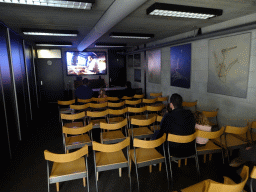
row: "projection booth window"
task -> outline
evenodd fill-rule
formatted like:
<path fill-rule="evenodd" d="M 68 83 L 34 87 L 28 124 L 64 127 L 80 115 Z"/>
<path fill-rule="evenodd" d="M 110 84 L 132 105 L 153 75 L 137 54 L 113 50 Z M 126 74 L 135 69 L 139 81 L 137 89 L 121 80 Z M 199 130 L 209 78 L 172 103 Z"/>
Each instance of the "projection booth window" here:
<path fill-rule="evenodd" d="M 37 52 L 38 58 L 61 58 L 61 50 L 59 49 L 38 49 Z"/>

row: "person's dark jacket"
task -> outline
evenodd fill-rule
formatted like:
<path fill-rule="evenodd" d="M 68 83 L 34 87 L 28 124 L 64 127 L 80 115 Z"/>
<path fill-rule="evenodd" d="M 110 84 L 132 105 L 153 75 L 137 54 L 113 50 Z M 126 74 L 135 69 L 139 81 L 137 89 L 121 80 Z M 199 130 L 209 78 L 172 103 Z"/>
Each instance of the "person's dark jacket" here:
<path fill-rule="evenodd" d="M 85 85 L 81 85 L 78 87 L 77 88 L 75 92 L 75 97 L 81 99 L 88 99 L 92 98 L 93 94 L 93 92 L 91 88 L 89 86 Z"/>
<path fill-rule="evenodd" d="M 194 116 L 190 110 L 186 110 L 182 108 L 177 108 L 164 115 L 160 125 L 160 131 L 159 136 L 163 135 L 165 133 L 169 133 L 177 135 L 190 135 L 194 133 L 195 133 L 195 120 Z M 169 144 L 170 150 L 171 155 L 178 157 L 182 157 L 189 156 L 195 153 L 195 140 L 191 142 L 185 144 L 170 142 L 166 142 Z"/>

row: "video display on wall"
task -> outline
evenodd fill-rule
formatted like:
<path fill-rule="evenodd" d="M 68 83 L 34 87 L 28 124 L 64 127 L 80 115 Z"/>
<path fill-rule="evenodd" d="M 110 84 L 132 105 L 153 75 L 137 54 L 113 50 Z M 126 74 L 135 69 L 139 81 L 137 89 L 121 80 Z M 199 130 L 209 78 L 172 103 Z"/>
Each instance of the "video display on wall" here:
<path fill-rule="evenodd" d="M 66 52 L 66 56 L 67 72 L 68 75 L 103 75 L 107 74 L 106 52 Z"/>

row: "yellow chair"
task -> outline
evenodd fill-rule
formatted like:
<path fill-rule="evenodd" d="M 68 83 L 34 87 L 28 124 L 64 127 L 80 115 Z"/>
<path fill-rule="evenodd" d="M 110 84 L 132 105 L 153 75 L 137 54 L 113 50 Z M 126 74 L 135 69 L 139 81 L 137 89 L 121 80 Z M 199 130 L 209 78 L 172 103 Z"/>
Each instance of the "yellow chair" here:
<path fill-rule="evenodd" d="M 78 113 L 84 111 L 86 112 L 90 107 L 90 104 L 88 103 L 80 105 L 70 105 L 70 109 L 72 110 L 72 113 Z"/>
<path fill-rule="evenodd" d="M 127 114 L 128 108 L 125 108 L 117 110 L 109 109 L 108 108 L 109 114 L 108 119 L 108 123 L 114 123 L 122 121 L 127 117 Z"/>
<path fill-rule="evenodd" d="M 205 146 L 203 146 L 197 147 L 198 156 L 199 155 L 204 155 L 204 164 L 206 161 L 206 154 L 209 154 L 209 160 L 211 160 L 211 157 L 213 153 L 217 153 L 221 152 L 222 154 L 223 163 L 224 165 L 224 160 L 223 149 L 215 144 L 214 143 L 212 140 L 212 139 L 216 139 L 221 137 L 221 136 L 224 132 L 224 127 L 222 127 L 219 131 L 213 132 L 209 132 L 205 131 L 197 130 L 197 137 L 200 137 L 209 139 Z"/>
<path fill-rule="evenodd" d="M 119 101 L 119 98 L 117 97 L 107 97 L 107 101 L 115 102 Z"/>
<path fill-rule="evenodd" d="M 48 192 L 50 192 L 50 184 L 55 183 L 56 183 L 56 188 L 58 192 L 59 192 L 59 182 L 67 181 L 72 180 L 79 179 L 83 178 L 83 184 L 84 188 L 86 186 L 86 182 L 85 178 L 87 178 L 87 191 L 89 191 L 88 166 L 87 161 L 88 147 L 86 144 L 84 147 L 74 152 L 67 154 L 58 154 L 52 153 L 46 150 L 44 151 L 44 155 L 45 159 L 47 162 L 47 174 Z M 53 165 L 50 174 L 49 161 L 53 162 Z"/>
<path fill-rule="evenodd" d="M 132 97 L 135 99 L 143 99 L 144 98 L 144 94 L 136 94 Z"/>
<path fill-rule="evenodd" d="M 249 133 L 248 137 L 249 137 L 251 142 L 252 142 L 253 144 L 256 139 L 256 133 L 252 130 L 255 130 L 256 128 L 256 121 L 252 121 L 254 122 L 248 122 L 249 130 L 248 134 Z"/>
<path fill-rule="evenodd" d="M 89 111 L 87 113 L 88 119 L 88 123 L 92 123 L 93 124 L 93 128 L 99 128 L 100 126 L 100 122 L 107 123 L 108 109 L 104 111 L 93 111 L 95 112 Z"/>
<path fill-rule="evenodd" d="M 249 177 L 249 167 L 245 166 L 244 166 L 240 174 L 242 180 L 241 182 L 237 184 L 227 177 L 224 177 L 224 183 L 220 183 L 212 180 L 210 179 L 205 180 L 181 190 L 179 191 L 184 192 L 241 192 L 243 189 Z"/>
<path fill-rule="evenodd" d="M 126 100 L 124 101 L 127 108 L 129 106 L 135 107 L 139 106 L 141 103 L 141 99 L 136 99 L 138 100 Z"/>
<path fill-rule="evenodd" d="M 103 103 L 107 101 L 107 97 L 105 98 L 99 98 L 93 97 L 90 99 L 94 102 L 99 103 Z"/>
<path fill-rule="evenodd" d="M 150 97 L 161 97 L 162 96 L 162 92 L 158 93 L 150 93 Z"/>
<path fill-rule="evenodd" d="M 248 130 L 248 126 L 244 127 L 238 127 L 230 126 L 226 126 L 225 128 L 224 135 L 221 137 L 213 140 L 213 142 L 222 147 L 225 149 L 226 149 L 228 157 L 228 163 L 229 161 L 229 153 L 233 151 L 231 150 L 238 149 L 243 147 L 248 143 L 241 140 L 234 136 L 235 134 L 240 135 L 245 134 Z"/>
<path fill-rule="evenodd" d="M 90 107 L 91 111 L 103 111 L 107 109 L 108 103 L 106 102 L 102 103 L 90 103 Z"/>
<path fill-rule="evenodd" d="M 156 118 L 156 121 L 153 128 L 153 126 L 151 126 L 151 131 L 155 131 L 160 130 L 160 124 L 162 120 L 163 116 L 159 116 L 159 114 Z"/>
<path fill-rule="evenodd" d="M 86 118 L 85 112 L 83 110 L 83 112 L 72 114 L 61 114 L 62 127 L 63 126 L 70 128 L 81 127 L 85 126 Z"/>
<path fill-rule="evenodd" d="M 101 131 L 100 138 L 101 136 L 101 143 L 106 144 L 121 142 L 122 141 L 128 136 L 127 131 L 127 120 L 126 117 L 123 121 L 116 123 L 112 124 L 104 123 L 100 123 L 100 126 L 101 130 L 109 130 L 106 132 Z M 124 127 L 124 131 L 123 131 L 122 130 Z M 124 136 L 123 132 L 125 133 L 125 135 Z"/>
<path fill-rule="evenodd" d="M 124 108 L 125 102 L 123 101 L 121 102 L 116 103 L 110 102 L 108 102 L 108 108 L 111 109 L 119 109 Z"/>
<path fill-rule="evenodd" d="M 59 101 L 57 101 L 58 105 L 58 109 L 60 114 L 65 113 L 71 113 L 70 107 L 69 106 L 75 103 L 75 99 L 72 100 L 64 101 L 57 100 Z"/>
<path fill-rule="evenodd" d="M 155 99 L 142 99 L 142 104 L 143 102 L 144 106 L 151 105 L 155 104 L 157 102 L 157 98 L 153 98 Z"/>
<path fill-rule="evenodd" d="M 183 159 L 187 160 L 186 159 L 190 158 L 194 158 L 196 163 L 197 173 L 198 171 L 198 177 L 200 177 L 200 172 L 199 167 L 198 156 L 196 146 L 196 141 L 195 144 L 195 153 L 193 155 L 186 157 L 179 157 L 171 156 L 169 142 L 180 143 L 184 143 L 182 144 L 193 142 L 191 141 L 195 141 L 197 135 L 196 131 L 194 134 L 188 135 L 177 135 L 171 134 L 169 133 L 167 137 L 168 145 L 168 154 L 170 167 L 171 175 L 171 179 L 173 180 L 172 176 L 172 172 L 171 161 L 177 161 L 178 159 L 178 166 L 180 167 L 181 160 Z M 186 164 L 186 162 L 184 163 Z"/>
<path fill-rule="evenodd" d="M 103 144 L 93 141 L 92 145 L 94 157 L 94 162 L 96 186 L 96 191 L 98 192 L 98 177 L 99 179 L 98 173 L 102 171 L 112 170 L 115 169 L 119 169 L 119 177 L 121 177 L 121 169 L 127 167 L 128 169 L 128 175 L 130 179 L 130 191 L 131 189 L 131 179 L 129 166 L 130 164 L 129 155 L 130 137 L 127 137 L 125 140 L 119 143 L 113 144 Z M 125 157 L 125 156 L 122 150 L 122 149 L 127 148 L 127 157 Z M 118 182 L 117 180 L 114 182 Z M 97 153 L 95 152 L 98 151 Z"/>
<path fill-rule="evenodd" d="M 127 115 L 128 119 L 128 122 L 132 121 L 131 120 L 131 118 L 142 119 L 147 119 L 145 112 L 146 112 L 146 107 L 134 108 L 136 107 L 128 107 Z"/>
<path fill-rule="evenodd" d="M 147 112 L 147 118 L 152 118 L 150 117 L 161 115 L 161 113 L 165 106 L 162 104 L 158 106 L 146 106 Z"/>
<path fill-rule="evenodd" d="M 133 99 L 133 97 L 125 96 L 124 96 L 120 99 L 125 100 L 129 100 Z"/>
<path fill-rule="evenodd" d="M 167 178 L 168 188 L 169 190 L 169 181 L 168 174 L 167 163 L 164 146 L 164 142 L 166 141 L 166 134 L 165 134 L 160 138 L 155 140 L 147 141 L 142 140 L 134 138 L 133 140 L 133 144 L 134 148 L 129 151 L 129 155 L 135 165 L 136 171 L 137 180 L 138 188 L 139 190 L 139 183 L 138 168 L 142 167 L 149 166 L 149 170 L 151 174 L 152 171 L 152 165 L 155 164 L 159 164 L 159 171 L 161 171 L 161 167 L 163 162 L 165 163 Z M 163 151 L 164 155 L 160 154 L 155 148 L 161 146 L 159 145 L 163 145 Z M 131 166 L 130 164 L 130 168 L 131 170 Z"/>
<path fill-rule="evenodd" d="M 210 124 L 211 126 L 216 125 L 218 125 L 218 121 L 217 117 L 219 109 L 218 108 L 214 111 L 202 111 L 203 114 L 207 117 L 210 122 Z"/>
<path fill-rule="evenodd" d="M 89 103 L 93 100 L 91 99 L 79 99 L 78 97 L 77 102 L 80 103 Z"/>
<path fill-rule="evenodd" d="M 251 179 L 250 180 L 250 192 L 253 192 L 253 187 L 252 183 L 253 185 L 253 180 L 256 179 L 256 166 L 254 166 L 252 171 L 250 175 Z"/>
<path fill-rule="evenodd" d="M 194 111 L 197 111 L 197 100 L 194 102 L 189 102 L 183 101 L 182 105 L 183 107 L 191 109 L 193 107 L 194 107 Z"/>
<path fill-rule="evenodd" d="M 64 126 L 62 127 L 63 137 L 63 141 L 65 152 L 66 153 L 70 152 L 69 151 L 69 150 L 81 148 L 85 145 L 91 146 L 92 144 L 92 131 L 91 133 L 92 128 L 92 124 L 90 124 L 88 125 L 83 127 L 77 128 L 68 128 Z"/>
<path fill-rule="evenodd" d="M 133 137 L 131 138 L 136 138 L 140 139 L 144 138 L 144 139 L 152 137 L 154 133 L 150 130 L 150 126 L 154 124 L 156 120 L 156 116 L 153 116 L 152 118 L 144 120 L 139 119 L 131 118 L 131 123 L 130 121 L 131 127 L 128 131 L 129 135 Z M 135 126 L 138 126 L 136 129 Z"/>

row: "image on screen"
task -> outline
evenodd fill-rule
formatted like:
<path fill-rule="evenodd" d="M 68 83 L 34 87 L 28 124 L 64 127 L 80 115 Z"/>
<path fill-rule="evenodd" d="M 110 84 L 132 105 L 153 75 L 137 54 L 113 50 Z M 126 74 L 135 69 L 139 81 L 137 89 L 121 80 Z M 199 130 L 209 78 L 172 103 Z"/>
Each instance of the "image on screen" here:
<path fill-rule="evenodd" d="M 106 62 L 106 53 L 104 52 L 66 52 L 67 72 L 68 75 L 103 75 L 107 73 Z"/>

